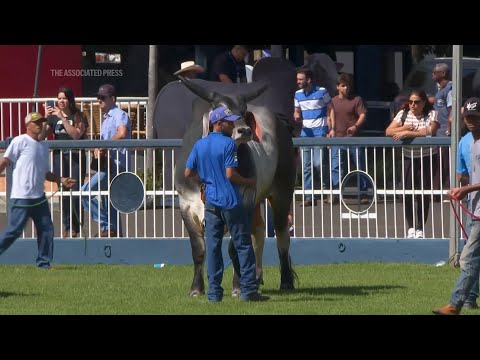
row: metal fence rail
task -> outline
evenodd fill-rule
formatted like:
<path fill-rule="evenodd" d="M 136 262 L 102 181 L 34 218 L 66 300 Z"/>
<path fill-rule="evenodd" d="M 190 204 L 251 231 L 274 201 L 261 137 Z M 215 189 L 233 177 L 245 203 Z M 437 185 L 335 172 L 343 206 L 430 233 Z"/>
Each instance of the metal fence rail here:
<path fill-rule="evenodd" d="M 405 212 L 407 199 L 416 195 L 423 195 L 419 201 L 413 201 L 413 206 L 419 207 L 427 218 L 425 226 L 421 226 L 426 238 L 449 238 L 450 203 L 446 199 L 447 189 L 442 187 L 443 180 L 437 189 L 430 178 L 432 190 L 423 188 L 407 189 L 404 183 L 406 169 L 403 153 L 419 148 L 428 155 L 440 147 L 449 147 L 450 138 L 416 138 L 408 144 L 412 149 L 406 150 L 405 145 L 390 138 L 294 138 L 294 145 L 311 152 L 313 147 L 321 148 L 326 155 L 321 161 L 319 177 L 313 179 L 313 193 L 317 198 L 316 206 L 302 207 L 306 195 L 311 194 L 312 190 L 305 190 L 303 180 L 303 162 L 299 158 L 298 165 L 297 185 L 293 197 L 294 236 L 300 238 L 406 238 L 408 229 Z M 120 147 L 128 148 L 131 170 L 141 178 L 146 188 L 144 204 L 133 214 L 120 216 L 124 237 L 135 238 L 183 238 L 187 236 L 178 207 L 178 199 L 174 190 L 163 187 L 168 176 L 173 184 L 173 174 L 163 171 L 163 164 L 168 160 L 174 163 L 175 155 L 182 143 L 181 139 L 171 140 L 124 140 L 108 141 L 104 140 L 48 141 L 51 150 L 60 149 L 68 151 L 70 155 L 72 150 L 85 149 L 87 153 L 87 164 L 91 163 L 89 149 L 100 147 L 115 151 Z M 365 161 L 364 169 L 372 178 L 376 192 L 371 208 L 360 214 L 350 212 L 346 206 L 354 200 L 342 195 L 339 189 L 334 189 L 330 180 L 324 187 L 325 179 L 330 179 L 334 151 L 338 151 L 339 147 L 345 148 L 348 154 L 359 148 L 355 154 L 357 161 L 361 155 Z M 109 196 L 109 190 L 97 191 L 91 190 L 86 193 L 79 191 L 58 191 L 50 200 L 56 237 L 62 237 L 63 229 L 62 199 L 66 198 L 71 200 L 71 196 L 85 196 L 90 199 L 99 195 Z M 86 211 L 81 235 L 92 239 L 101 229 Z M 360 168 L 348 156 L 345 164 L 349 173 Z M 23 234 L 24 238 L 36 237 L 33 224 L 29 224 Z M 57 190 L 54 184 L 46 182 L 46 193 L 49 197 Z M 324 202 L 333 195 L 340 196 L 340 203 Z M 8 189 L 8 182 L 7 187 L 0 195 L 6 201 Z M 87 168 L 86 181 L 95 173 Z M 0 150 L 8 144 L 3 140 L 0 144 Z M 80 206 L 78 213 L 83 213 Z M 151 164 L 146 162 L 151 158 Z"/>
<path fill-rule="evenodd" d="M 29 112 L 38 111 L 44 114 L 44 105 L 49 100 L 56 100 L 56 98 L 10 98 L 8 99 L 0 99 L 0 140 L 4 140 L 8 137 L 13 137 L 24 133 L 24 118 Z M 140 139 L 145 137 L 145 125 L 147 114 L 147 109 L 148 97 L 117 97 L 117 105 L 129 114 L 132 124 L 132 137 Z M 87 117 L 89 125 L 87 129 L 87 134 L 90 139 L 95 139 L 99 138 L 101 124 L 103 119 L 103 115 L 100 108 L 96 97 L 81 97 L 76 99 L 77 107 L 84 112 Z"/>

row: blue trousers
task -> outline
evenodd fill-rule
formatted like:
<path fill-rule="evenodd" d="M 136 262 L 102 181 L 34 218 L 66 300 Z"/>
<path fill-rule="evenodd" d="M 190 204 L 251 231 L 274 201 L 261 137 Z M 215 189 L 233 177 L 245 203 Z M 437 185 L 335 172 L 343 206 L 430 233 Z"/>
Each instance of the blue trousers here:
<path fill-rule="evenodd" d="M 480 221 L 476 220 L 473 220 L 469 238 L 462 251 L 460 261 L 461 272 L 457 280 L 451 295 L 450 304 L 460 308 L 465 304 L 463 303 L 470 301 L 470 294 L 476 283 L 478 284 L 480 271 Z"/>
<path fill-rule="evenodd" d="M 477 298 L 478 298 L 480 293 L 479 288 L 479 279 L 477 278 L 473 285 L 471 290 L 467 297 L 466 302 L 467 303 L 475 303 Z M 471 230 L 473 225 L 473 221 L 471 216 L 467 215 L 465 227 L 465 231 L 467 232 L 468 237 L 470 237 Z M 466 243 L 465 243 L 463 247 L 465 247 Z"/>
<path fill-rule="evenodd" d="M 327 147 L 307 147 L 303 149 L 303 167 L 304 171 L 303 175 L 304 179 L 305 200 L 312 200 L 316 198 L 313 195 L 313 187 L 314 177 L 316 176 L 320 177 L 320 168 L 322 168 L 323 178 L 321 179 L 323 183 L 322 184 L 323 189 L 329 187 L 330 181 L 330 176 L 328 162 L 329 162 L 328 155 L 328 151 Z"/>
<path fill-rule="evenodd" d="M 108 173 L 106 172 L 98 171 L 87 183 L 82 186 L 82 192 L 87 193 L 82 196 L 82 203 L 85 210 L 90 212 L 92 218 L 96 223 L 100 222 L 100 231 L 117 231 L 118 214 L 117 210 L 110 204 L 107 196 L 102 194 L 100 205 L 97 196 L 92 195 L 89 203 L 89 198 L 88 194 L 89 190 L 98 192 L 99 186 L 101 191 L 107 190 L 109 184 Z M 122 230 L 121 222 L 119 222 L 119 230 L 118 235 L 122 237 Z M 112 178 L 117 174 L 111 169 L 110 174 Z M 121 170 L 118 172 L 122 172 L 125 170 Z"/>
<path fill-rule="evenodd" d="M 7 250 L 21 234 L 28 218 L 32 219 L 37 233 L 38 255 L 36 261 L 37 266 L 43 268 L 49 268 L 53 257 L 53 251 L 54 245 L 53 241 L 54 229 L 47 200 L 38 206 L 28 207 L 17 207 L 20 206 L 26 206 L 36 204 L 45 199 L 45 195 L 40 198 L 34 199 L 11 199 L 9 205 L 9 217 L 7 227 L 0 236 L 0 255 Z"/>
<path fill-rule="evenodd" d="M 207 296 L 210 301 L 221 301 L 223 297 L 223 289 L 221 285 L 223 279 L 224 267 L 224 263 L 222 253 L 222 242 L 224 235 L 225 226 L 227 226 L 231 236 L 233 244 L 233 259 L 238 262 L 240 270 L 240 289 L 242 298 L 246 299 L 256 292 L 256 264 L 255 256 L 251 240 L 251 224 L 253 212 L 245 210 L 242 204 L 232 209 L 223 209 L 215 206 L 207 202 L 205 205 L 205 229 L 207 264 L 207 271 L 208 287 Z"/>
<path fill-rule="evenodd" d="M 333 189 L 338 189 L 341 181 L 348 172 L 348 160 L 350 160 L 350 171 L 359 170 L 365 171 L 365 149 L 362 147 L 352 147 L 348 150 L 348 146 L 332 146 L 332 167 L 331 171 L 332 179 L 332 185 Z M 366 179 L 362 176 L 360 178 L 359 191 L 366 191 L 368 187 Z"/>

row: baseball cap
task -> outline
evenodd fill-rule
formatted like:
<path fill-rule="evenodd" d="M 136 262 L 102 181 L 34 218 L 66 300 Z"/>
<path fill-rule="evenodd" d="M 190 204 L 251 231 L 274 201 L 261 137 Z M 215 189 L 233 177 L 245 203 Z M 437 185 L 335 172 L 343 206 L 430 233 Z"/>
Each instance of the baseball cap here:
<path fill-rule="evenodd" d="M 97 96 L 104 96 L 108 97 L 115 96 L 116 91 L 114 86 L 110 84 L 103 84 L 105 85 L 101 85 L 98 91 Z"/>
<path fill-rule="evenodd" d="M 25 118 L 25 124 L 29 124 L 28 123 L 33 121 L 34 122 L 42 119 L 46 121 L 45 117 L 39 113 L 37 112 L 30 112 Z"/>
<path fill-rule="evenodd" d="M 240 116 L 236 115 L 234 115 L 228 107 L 224 106 L 215 109 L 209 114 L 210 123 L 214 123 L 222 120 L 233 121 L 240 119 Z"/>
<path fill-rule="evenodd" d="M 464 105 L 463 117 L 468 116 L 476 116 L 480 117 L 480 99 L 478 98 L 473 97 L 468 99 L 467 99 Z"/>

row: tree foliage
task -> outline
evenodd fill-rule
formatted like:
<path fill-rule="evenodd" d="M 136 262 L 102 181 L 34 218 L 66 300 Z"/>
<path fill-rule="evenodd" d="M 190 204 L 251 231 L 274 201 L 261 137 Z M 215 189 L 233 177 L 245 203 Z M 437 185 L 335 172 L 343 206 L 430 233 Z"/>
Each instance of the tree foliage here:
<path fill-rule="evenodd" d="M 418 63 L 423 59 L 425 55 L 429 54 L 433 54 L 439 57 L 445 56 L 446 57 L 452 57 L 452 45 L 411 45 L 411 49 L 412 59 L 414 63 Z"/>

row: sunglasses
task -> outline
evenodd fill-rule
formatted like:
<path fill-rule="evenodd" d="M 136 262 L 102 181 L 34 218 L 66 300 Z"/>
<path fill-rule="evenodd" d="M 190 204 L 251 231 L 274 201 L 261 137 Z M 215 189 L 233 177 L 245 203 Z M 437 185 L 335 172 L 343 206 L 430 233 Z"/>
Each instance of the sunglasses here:
<path fill-rule="evenodd" d="M 97 98 L 97 100 L 105 101 L 105 100 L 107 97 L 108 96 L 98 95 Z"/>
<path fill-rule="evenodd" d="M 421 100 L 409 100 L 409 105 L 415 104 L 416 105 L 420 104 L 421 102 Z"/>

